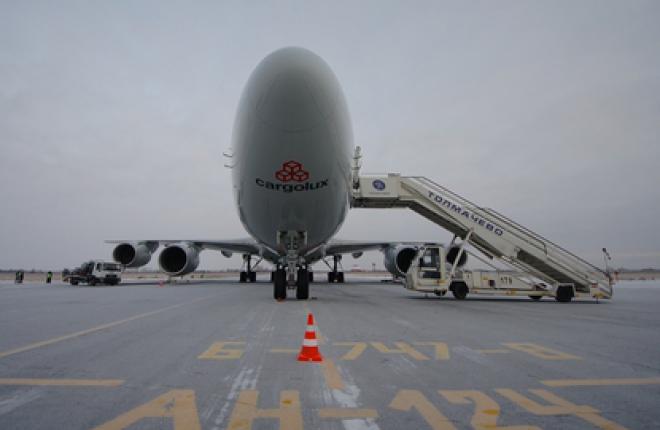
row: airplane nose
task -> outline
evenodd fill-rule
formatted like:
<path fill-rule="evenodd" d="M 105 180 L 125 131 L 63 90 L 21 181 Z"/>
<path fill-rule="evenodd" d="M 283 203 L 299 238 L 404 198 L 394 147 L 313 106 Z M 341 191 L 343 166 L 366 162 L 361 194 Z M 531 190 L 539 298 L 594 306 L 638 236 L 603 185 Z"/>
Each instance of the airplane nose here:
<path fill-rule="evenodd" d="M 317 55 L 303 48 L 287 47 L 276 51 L 267 56 L 256 68 L 248 83 L 246 100 L 255 110 L 256 117 L 264 123 L 283 131 L 302 131 L 314 128 L 324 122 L 335 120 L 339 109 L 345 109 L 344 105 L 338 107 L 338 102 L 344 100 L 337 79 L 327 64 Z"/>
<path fill-rule="evenodd" d="M 260 120 L 283 131 L 301 131 L 314 128 L 323 121 L 323 115 L 316 102 L 310 82 L 309 73 L 304 70 L 295 69 L 280 72 L 276 75 L 257 107 L 257 115 Z"/>

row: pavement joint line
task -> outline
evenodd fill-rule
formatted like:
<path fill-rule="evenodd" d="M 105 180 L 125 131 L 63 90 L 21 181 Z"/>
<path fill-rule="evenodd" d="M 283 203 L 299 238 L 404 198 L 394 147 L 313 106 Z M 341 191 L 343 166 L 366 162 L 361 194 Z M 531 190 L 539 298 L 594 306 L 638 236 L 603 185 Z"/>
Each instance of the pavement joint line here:
<path fill-rule="evenodd" d="M 542 380 L 541 383 L 547 386 L 554 387 L 566 387 L 589 386 L 613 386 L 636 385 L 660 385 L 660 377 L 651 377 L 649 378 L 616 378 L 594 379 L 577 379 L 573 380 L 569 379 L 557 380 Z"/>
<path fill-rule="evenodd" d="M 72 339 L 112 327 L 149 316 L 187 305 L 196 303 L 209 297 L 202 297 L 200 298 L 186 302 L 151 311 L 120 320 L 104 324 L 84 330 L 76 332 L 66 335 L 34 343 L 6 351 L 0 353 L 0 359 L 23 352 L 57 343 L 66 340 Z"/>
<path fill-rule="evenodd" d="M 327 358 L 322 364 L 322 368 L 324 377 L 327 385 L 331 390 L 344 390 L 345 386 L 338 369 L 333 360 Z"/>
<path fill-rule="evenodd" d="M 47 379 L 25 378 L 0 378 L 0 385 L 36 386 L 75 386 L 98 387 L 116 387 L 121 385 L 126 381 L 118 379 Z"/>

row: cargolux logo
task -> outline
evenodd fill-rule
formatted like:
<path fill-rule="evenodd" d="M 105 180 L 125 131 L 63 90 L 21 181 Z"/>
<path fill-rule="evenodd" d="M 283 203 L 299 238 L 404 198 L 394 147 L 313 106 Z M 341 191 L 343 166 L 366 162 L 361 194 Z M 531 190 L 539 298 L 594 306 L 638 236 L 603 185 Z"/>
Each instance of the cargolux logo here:
<path fill-rule="evenodd" d="M 275 173 L 276 178 L 282 182 L 288 182 L 292 181 L 299 182 L 303 182 L 309 179 L 310 173 L 304 170 L 302 164 L 296 161 L 292 160 L 283 163 L 282 168 Z"/>
<path fill-rule="evenodd" d="M 260 178 L 256 178 L 256 184 L 260 187 L 276 191 L 281 191 L 287 193 L 316 190 L 322 188 L 327 187 L 329 183 L 328 179 L 313 182 L 307 181 L 310 177 L 310 173 L 304 169 L 302 163 L 292 160 L 284 162 L 281 169 L 275 172 L 275 178 L 282 183 L 274 183 Z M 297 182 L 295 185 L 288 182 Z"/>

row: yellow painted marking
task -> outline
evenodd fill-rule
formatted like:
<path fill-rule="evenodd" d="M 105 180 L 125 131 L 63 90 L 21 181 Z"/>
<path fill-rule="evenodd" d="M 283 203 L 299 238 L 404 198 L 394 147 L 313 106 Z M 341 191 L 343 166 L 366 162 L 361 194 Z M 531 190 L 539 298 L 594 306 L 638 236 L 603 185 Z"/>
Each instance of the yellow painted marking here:
<path fill-rule="evenodd" d="M 285 390 L 280 393 L 280 407 L 273 409 L 258 409 L 257 407 L 259 392 L 255 390 L 245 390 L 240 393 L 233 410 L 228 427 L 229 430 L 251 430 L 254 419 L 279 419 L 279 429 L 294 430 L 303 430 L 303 422 L 299 396 L 299 392 L 294 390 Z"/>
<path fill-rule="evenodd" d="M 407 354 L 413 358 L 420 361 L 425 360 L 430 360 L 427 356 L 416 350 L 410 345 L 404 342 L 396 342 L 394 343 L 397 349 L 391 349 L 386 346 L 381 342 L 371 342 L 371 345 L 381 353 L 392 354 Z"/>
<path fill-rule="evenodd" d="M 450 356 L 448 347 L 446 343 L 442 342 L 414 342 L 415 345 L 422 346 L 434 346 L 435 356 L 435 360 L 449 360 Z"/>
<path fill-rule="evenodd" d="M 503 354 L 512 352 L 510 350 L 502 349 L 480 349 L 475 351 L 484 354 Z"/>
<path fill-rule="evenodd" d="M 366 350 L 367 346 L 367 342 L 336 342 L 332 345 L 339 346 L 352 346 L 351 350 L 346 353 L 346 354 L 339 359 L 343 360 L 355 360 Z"/>
<path fill-rule="evenodd" d="M 216 342 L 211 345 L 205 352 L 198 356 L 198 359 L 221 360 L 231 360 L 240 359 L 245 351 L 241 349 L 230 349 L 224 348 L 228 345 L 244 345 L 246 342 L 232 341 L 224 341 L 222 342 Z"/>
<path fill-rule="evenodd" d="M 101 379 L 43 379 L 21 378 L 0 378 L 0 385 L 15 385 L 38 386 L 87 386 L 110 387 L 116 387 L 122 385 L 125 380 Z"/>
<path fill-rule="evenodd" d="M 277 348 L 273 348 L 275 349 L 270 349 L 269 353 L 276 353 L 291 354 L 295 354 L 299 352 L 299 350 L 297 349 L 289 349 Z"/>
<path fill-rule="evenodd" d="M 512 401 L 522 408 L 533 414 L 545 416 L 554 415 L 572 415 L 582 419 L 601 429 L 614 430 L 625 430 L 625 428 L 599 415 L 599 410 L 585 405 L 576 405 L 546 390 L 540 389 L 528 390 L 551 405 L 542 405 L 531 399 L 510 389 L 497 389 L 496 392 Z"/>
<path fill-rule="evenodd" d="M 6 351 L 0 353 L 0 359 L 9 356 L 34 349 L 41 347 L 51 345 L 63 341 L 79 337 L 126 323 L 132 321 L 153 315 L 197 302 L 207 298 L 203 297 L 187 302 L 136 315 L 128 318 L 112 322 L 91 328 L 66 335 L 38 342 L 21 347 Z"/>
<path fill-rule="evenodd" d="M 149 402 L 123 414 L 112 420 L 95 428 L 94 430 L 122 430 L 127 428 L 145 418 L 173 418 L 173 430 L 201 430 L 195 398 L 195 394 L 194 390 L 176 389 L 168 392 L 156 398 Z"/>
<path fill-rule="evenodd" d="M 378 417 L 378 413 L 375 409 L 353 408 L 323 408 L 319 410 L 319 417 L 322 418 L 345 419 L 374 419 Z"/>
<path fill-rule="evenodd" d="M 440 390 L 439 393 L 449 401 L 454 404 L 467 405 L 474 403 L 475 409 L 471 422 L 472 427 L 477 430 L 498 429 L 505 430 L 540 430 L 540 428 L 535 426 L 522 425 L 508 426 L 498 426 L 497 421 L 500 414 L 500 407 L 493 399 L 480 391 L 470 390 Z"/>
<path fill-rule="evenodd" d="M 331 389 L 344 390 L 344 383 L 338 370 L 334 362 L 330 359 L 326 359 L 322 364 L 322 368 L 325 379 L 327 386 Z"/>
<path fill-rule="evenodd" d="M 540 382 L 546 386 L 557 387 L 589 386 L 615 386 L 638 385 L 649 385 L 660 384 L 660 378 L 628 378 L 606 379 L 583 379 L 569 380 L 571 379 L 563 380 L 546 380 Z"/>
<path fill-rule="evenodd" d="M 435 407 L 420 391 L 405 389 L 399 391 L 388 407 L 401 411 L 409 411 L 415 408 L 424 419 L 429 426 L 434 430 L 456 430 L 456 428 L 443 413 Z"/>
<path fill-rule="evenodd" d="M 520 351 L 545 360 L 580 360 L 580 357 L 532 343 L 503 343 L 503 345 L 515 350 Z"/>

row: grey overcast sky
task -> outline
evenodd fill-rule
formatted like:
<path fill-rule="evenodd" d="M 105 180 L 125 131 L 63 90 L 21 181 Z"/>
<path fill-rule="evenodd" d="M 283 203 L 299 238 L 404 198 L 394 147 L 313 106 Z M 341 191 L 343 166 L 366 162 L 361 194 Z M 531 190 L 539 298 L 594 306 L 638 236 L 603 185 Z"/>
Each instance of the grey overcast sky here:
<path fill-rule="evenodd" d="M 233 238 L 245 236 L 233 203 L 229 170 L 223 168 L 222 152 L 229 146 L 235 111 L 242 88 L 255 65 L 272 50 L 291 45 L 307 47 L 325 59 L 342 83 L 352 117 L 356 144 L 364 148 L 363 171 L 425 175 L 481 205 L 492 207 L 593 262 L 602 264 L 600 249 L 607 245 L 617 266 L 636 268 L 660 265 L 660 1 L 386 1 L 332 2 L 4 1 L 0 8 L 0 268 L 69 268 L 90 257 L 110 258 L 111 248 L 104 239 L 177 238 Z M 449 234 L 410 211 L 352 210 L 337 237 L 370 240 L 451 240 Z M 235 266 L 238 262 L 209 251 L 202 254 L 202 269 Z M 382 257 L 371 253 L 354 263 L 369 267 Z"/>

